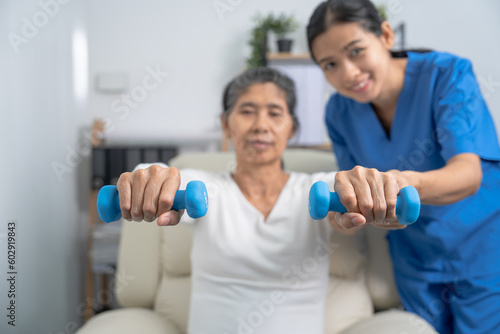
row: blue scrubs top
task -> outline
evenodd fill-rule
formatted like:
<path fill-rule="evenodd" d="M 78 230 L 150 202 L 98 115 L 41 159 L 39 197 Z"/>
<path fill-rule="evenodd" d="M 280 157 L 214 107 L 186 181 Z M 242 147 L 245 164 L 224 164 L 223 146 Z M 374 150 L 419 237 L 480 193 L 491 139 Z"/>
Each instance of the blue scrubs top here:
<path fill-rule="evenodd" d="M 423 205 L 418 221 L 405 229 L 388 232 L 388 240 L 396 274 L 436 282 L 451 281 L 500 271 L 500 150 L 494 124 L 481 93 L 470 61 L 450 54 L 437 52 L 421 53 L 407 52 L 408 59 L 403 89 L 399 97 L 389 137 L 385 131 L 370 104 L 364 104 L 337 94 L 332 95 L 328 103 L 325 116 L 329 134 L 341 170 L 347 170 L 359 165 L 384 171 L 392 169 L 422 171 L 428 171 L 443 167 L 449 159 L 455 155 L 468 152 L 478 154 L 481 159 L 483 174 L 482 184 L 477 193 L 456 203 L 444 206 Z"/>

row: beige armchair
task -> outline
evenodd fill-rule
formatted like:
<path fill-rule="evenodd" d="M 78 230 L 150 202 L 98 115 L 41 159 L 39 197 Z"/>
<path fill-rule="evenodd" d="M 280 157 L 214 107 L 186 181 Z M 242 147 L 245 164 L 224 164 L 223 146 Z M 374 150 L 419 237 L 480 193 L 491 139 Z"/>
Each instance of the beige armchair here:
<path fill-rule="evenodd" d="M 91 319 L 79 330 L 78 334 L 128 334 L 141 332 L 151 334 L 186 334 L 190 296 L 190 258 L 191 240 L 190 229 L 184 226 L 168 227 L 159 227 L 154 223 L 137 223 L 124 221 L 123 225 L 116 276 L 115 293 L 122 308 L 101 313 Z M 368 228 L 351 238 L 335 232 L 332 237 L 332 249 L 330 261 L 330 285 L 327 299 L 325 333 L 330 334 L 336 333 L 349 334 L 368 333 L 372 334 L 381 333 L 386 334 L 437 333 L 423 320 L 418 316 L 397 309 L 400 304 L 392 274 L 392 266 L 383 229 Z M 333 155 L 329 152 L 300 149 L 288 149 L 283 156 L 285 169 L 304 172 L 332 171 L 338 169 Z M 235 165 L 234 154 L 218 152 L 185 154 L 172 159 L 170 164 L 180 169 L 187 168 L 210 170 L 232 169 Z"/>

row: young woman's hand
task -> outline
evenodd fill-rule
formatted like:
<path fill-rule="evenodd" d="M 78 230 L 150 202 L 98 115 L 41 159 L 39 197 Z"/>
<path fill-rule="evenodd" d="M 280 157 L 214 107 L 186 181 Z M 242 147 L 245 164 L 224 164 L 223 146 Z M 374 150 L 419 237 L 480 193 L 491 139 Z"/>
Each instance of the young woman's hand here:
<path fill-rule="evenodd" d="M 184 210 L 179 211 L 171 210 L 176 192 L 179 188 L 181 179 L 178 169 L 172 167 L 166 168 L 157 165 L 153 165 L 145 169 L 139 169 L 130 173 L 128 172 L 121 175 L 117 183 L 122 217 L 127 220 L 151 222 L 158 218 L 157 224 L 162 226 L 178 224 Z"/>
<path fill-rule="evenodd" d="M 331 213 L 329 217 L 331 225 L 339 231 L 350 231 L 349 235 L 357 231 L 367 224 L 372 224 L 380 228 L 389 229 L 401 229 L 407 227 L 398 222 L 395 209 L 396 207 L 397 195 L 400 189 L 410 184 L 405 176 L 400 171 L 394 170 L 386 172 L 380 172 L 375 169 L 369 169 L 357 166 L 351 170 L 338 172 L 335 179 L 335 191 L 339 196 L 341 202 L 346 208 L 348 212 L 343 214 L 337 213 Z"/>

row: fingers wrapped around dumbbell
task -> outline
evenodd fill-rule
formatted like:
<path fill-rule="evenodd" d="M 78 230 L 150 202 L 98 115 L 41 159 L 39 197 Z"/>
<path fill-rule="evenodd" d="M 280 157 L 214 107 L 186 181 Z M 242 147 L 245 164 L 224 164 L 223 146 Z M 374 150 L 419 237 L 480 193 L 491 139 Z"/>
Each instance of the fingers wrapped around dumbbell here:
<path fill-rule="evenodd" d="M 178 169 L 171 167 L 167 168 L 157 165 L 153 165 L 144 169 L 138 169 L 131 173 L 125 173 L 121 175 L 117 183 L 117 187 L 119 194 L 120 206 L 122 217 L 127 220 L 141 221 L 144 220 L 150 222 L 158 218 L 158 224 L 161 225 L 168 223 L 168 225 L 174 225 L 178 223 L 180 218 L 180 214 L 174 213 L 164 215 L 172 209 L 176 193 L 179 188 L 181 179 Z"/>
<path fill-rule="evenodd" d="M 310 214 L 313 219 L 322 219 L 331 211 L 341 213 L 348 212 L 348 215 L 331 215 L 330 222 L 335 228 L 344 229 L 350 229 L 369 223 L 385 229 L 399 229 L 415 222 L 418 218 L 420 210 L 420 198 L 415 188 L 408 186 L 399 190 L 397 180 L 388 173 L 381 173 L 374 170 L 356 169 L 345 173 L 337 173 L 335 188 L 338 192 L 330 192 L 327 183 L 320 181 L 315 183 L 311 188 L 309 196 L 309 206 Z"/>
<path fill-rule="evenodd" d="M 338 195 L 340 200 L 349 212 L 355 212 L 361 214 L 364 218 L 366 223 L 384 224 L 384 222 L 395 218 L 396 197 L 399 190 L 399 185 L 397 180 L 391 173 L 384 173 L 372 168 L 366 168 L 357 166 L 350 170 L 338 172 L 335 176 L 335 191 Z"/>

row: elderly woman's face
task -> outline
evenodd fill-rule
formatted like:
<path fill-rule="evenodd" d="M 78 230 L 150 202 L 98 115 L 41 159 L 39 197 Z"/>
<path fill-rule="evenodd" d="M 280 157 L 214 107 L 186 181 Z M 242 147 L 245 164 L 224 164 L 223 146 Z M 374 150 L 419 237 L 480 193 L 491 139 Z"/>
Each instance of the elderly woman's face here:
<path fill-rule="evenodd" d="M 244 93 L 240 95 L 234 108 L 226 119 L 223 118 L 223 128 L 228 135 L 232 142 L 238 157 L 243 159 L 245 162 L 253 164 L 271 163 L 277 160 L 281 161 L 281 156 L 286 147 L 288 140 L 294 135 L 294 128 L 293 121 L 288 109 L 285 92 L 272 83 L 260 83 L 251 85 Z"/>

